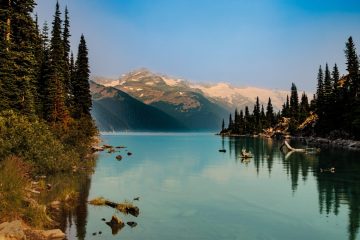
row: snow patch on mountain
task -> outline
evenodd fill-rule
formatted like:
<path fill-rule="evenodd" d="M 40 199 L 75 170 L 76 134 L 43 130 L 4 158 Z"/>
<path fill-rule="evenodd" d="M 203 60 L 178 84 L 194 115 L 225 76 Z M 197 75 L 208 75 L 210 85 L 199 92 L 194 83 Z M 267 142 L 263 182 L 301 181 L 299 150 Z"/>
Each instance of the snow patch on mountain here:
<path fill-rule="evenodd" d="M 210 85 L 194 84 L 189 86 L 195 89 L 199 89 L 207 96 L 212 98 L 221 99 L 232 105 L 238 104 L 239 97 L 248 98 L 250 102 L 255 102 L 257 95 L 261 103 L 265 106 L 268 102 L 268 98 L 270 97 L 273 105 L 276 109 L 281 109 L 282 104 L 286 101 L 286 96 L 290 93 L 287 91 L 266 89 L 253 87 L 243 87 L 243 88 L 231 86 L 230 84 L 226 83 L 217 83 L 219 84 Z"/>

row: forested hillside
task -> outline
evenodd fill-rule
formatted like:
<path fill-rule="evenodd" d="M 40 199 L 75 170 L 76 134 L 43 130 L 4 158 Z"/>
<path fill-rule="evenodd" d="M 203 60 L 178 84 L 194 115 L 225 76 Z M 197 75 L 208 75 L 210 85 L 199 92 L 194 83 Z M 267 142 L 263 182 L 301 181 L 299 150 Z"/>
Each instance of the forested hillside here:
<path fill-rule="evenodd" d="M 92 104 L 89 85 L 89 66 L 88 51 L 85 38 L 82 34 L 77 50 L 77 57 L 73 56 L 69 40 L 70 34 L 70 20 L 69 13 L 66 7 L 62 15 L 58 2 L 55 7 L 55 13 L 50 26 L 45 22 L 40 31 L 38 24 L 37 16 L 32 13 L 36 2 L 32 0 L 5 0 L 0 2 L 0 154 L 0 220 L 7 220 L 21 218 L 33 225 L 43 226 L 48 223 L 45 213 L 33 199 L 29 199 L 28 190 L 32 181 L 39 175 L 52 175 L 57 173 L 72 172 L 82 169 L 91 169 L 93 162 L 89 156 L 91 143 L 97 131 L 90 114 Z"/>

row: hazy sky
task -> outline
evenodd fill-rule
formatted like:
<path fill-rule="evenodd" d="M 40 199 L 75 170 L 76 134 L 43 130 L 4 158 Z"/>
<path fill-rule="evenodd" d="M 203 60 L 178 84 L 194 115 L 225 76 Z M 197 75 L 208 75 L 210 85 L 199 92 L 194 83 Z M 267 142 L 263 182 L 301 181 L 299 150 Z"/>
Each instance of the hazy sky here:
<path fill-rule="evenodd" d="M 335 62 L 339 65 L 341 73 L 345 73 L 344 49 L 347 38 L 352 35 L 360 52 L 360 0 L 332 0 L 225 0 L 58 0 L 63 13 L 66 4 L 70 13 L 72 40 L 72 46 L 75 53 L 81 33 L 85 35 L 89 50 L 92 75 L 114 77 L 141 67 L 145 67 L 157 72 L 198 82 L 228 82 L 238 86 L 257 86 L 271 88 L 290 89 L 291 82 L 295 82 L 298 88 L 313 91 L 316 85 L 316 76 L 319 65 L 328 62 L 331 68 Z M 35 10 L 39 16 L 40 24 L 46 20 L 52 23 L 56 0 L 36 0 L 38 5 Z"/>

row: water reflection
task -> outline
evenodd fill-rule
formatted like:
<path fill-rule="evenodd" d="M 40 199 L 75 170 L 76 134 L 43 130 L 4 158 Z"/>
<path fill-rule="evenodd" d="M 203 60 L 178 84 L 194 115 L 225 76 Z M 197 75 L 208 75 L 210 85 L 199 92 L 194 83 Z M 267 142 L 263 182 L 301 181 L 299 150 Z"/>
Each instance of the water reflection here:
<path fill-rule="evenodd" d="M 348 234 L 350 240 L 356 239 L 360 224 L 360 162 L 358 158 L 359 154 L 355 152 L 351 152 L 327 149 L 322 149 L 321 153 L 311 154 L 299 153 L 295 152 L 284 154 L 279 150 L 281 142 L 270 139 L 235 137 L 222 140 L 222 145 L 226 141 L 228 141 L 229 154 L 237 161 L 241 161 L 241 150 L 245 149 L 255 154 L 251 160 L 258 174 L 261 168 L 266 168 L 271 176 L 274 161 L 280 161 L 284 170 L 290 179 L 291 189 L 295 194 L 299 186 L 300 181 L 305 183 L 311 174 L 315 178 L 319 197 L 319 213 L 328 215 L 332 214 L 337 215 L 339 214 L 340 205 L 344 205 L 348 207 L 349 211 L 348 222 Z M 319 169 L 328 169 L 332 167 L 335 167 L 335 172 L 321 171 Z M 301 144 L 293 141 L 291 144 L 298 148 Z"/>
<path fill-rule="evenodd" d="M 58 226 L 62 231 L 66 232 L 69 239 L 75 239 L 84 240 L 86 235 L 86 230 L 88 209 L 87 203 L 91 182 L 91 178 L 88 173 L 78 174 L 74 174 L 60 174 L 49 176 L 46 181 L 52 186 L 51 190 L 47 191 L 41 193 L 39 201 L 45 203 L 61 200 L 67 200 L 61 204 L 58 209 L 53 211 L 52 216 Z"/>

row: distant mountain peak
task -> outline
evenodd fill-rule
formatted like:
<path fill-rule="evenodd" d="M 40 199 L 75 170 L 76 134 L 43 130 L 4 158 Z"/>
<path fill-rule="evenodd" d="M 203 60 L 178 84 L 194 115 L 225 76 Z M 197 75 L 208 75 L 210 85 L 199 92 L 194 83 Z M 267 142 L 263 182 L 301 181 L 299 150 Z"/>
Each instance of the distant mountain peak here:
<path fill-rule="evenodd" d="M 213 102 L 217 102 L 231 111 L 236 108 L 241 109 L 247 104 L 251 109 L 258 95 L 261 104 L 266 105 L 269 97 L 271 98 L 273 106 L 276 110 L 280 110 L 282 105 L 286 100 L 286 96 L 290 93 L 288 91 L 251 87 L 237 87 L 229 83 L 221 82 L 213 84 L 193 83 L 180 78 L 173 77 L 163 74 L 155 73 L 146 68 L 139 68 L 122 75 L 118 80 L 112 79 L 114 80 L 96 78 L 95 81 L 105 86 L 111 86 L 126 92 L 136 98 L 148 104 L 160 101 L 172 102 L 174 104 L 179 104 L 183 101 L 188 102 L 189 93 L 201 94 Z M 196 106 L 197 104 L 191 104 L 192 106 Z"/>

